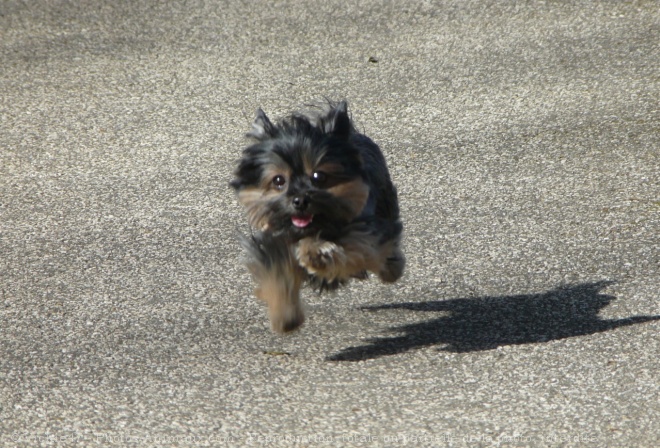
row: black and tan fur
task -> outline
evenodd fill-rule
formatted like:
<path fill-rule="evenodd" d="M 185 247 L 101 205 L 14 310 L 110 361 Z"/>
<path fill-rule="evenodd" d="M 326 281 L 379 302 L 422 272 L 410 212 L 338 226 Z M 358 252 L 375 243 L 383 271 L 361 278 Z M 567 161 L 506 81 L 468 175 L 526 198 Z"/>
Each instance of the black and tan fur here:
<path fill-rule="evenodd" d="M 241 238 L 248 255 L 248 267 L 258 284 L 255 294 L 267 303 L 273 330 L 287 333 L 303 324 L 304 316 L 300 299 L 300 287 L 307 282 L 322 289 L 335 287 L 353 278 L 366 278 L 368 271 L 376 273 L 383 282 L 394 282 L 403 274 L 405 259 L 400 249 L 401 227 L 396 190 L 391 181 L 385 160 L 379 148 L 372 140 L 356 131 L 348 114 L 346 102 L 340 102 L 315 113 L 291 115 L 274 125 L 260 109 L 249 136 L 256 142 L 245 149 L 231 185 L 236 190 L 239 201 L 245 208 L 252 233 L 250 238 Z"/>

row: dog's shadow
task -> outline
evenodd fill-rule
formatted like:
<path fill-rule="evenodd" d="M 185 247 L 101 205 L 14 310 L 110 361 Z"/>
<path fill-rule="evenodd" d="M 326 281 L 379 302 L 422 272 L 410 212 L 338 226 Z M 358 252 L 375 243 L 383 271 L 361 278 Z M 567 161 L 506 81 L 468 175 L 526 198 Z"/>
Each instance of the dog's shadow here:
<path fill-rule="evenodd" d="M 389 331 L 399 335 L 388 337 L 378 337 L 367 340 L 365 345 L 347 348 L 327 358 L 331 361 L 359 361 L 397 354 L 420 348 L 437 345 L 448 352 L 468 352 L 494 349 L 505 345 L 539 343 L 571 337 L 587 335 L 645 322 L 660 320 L 660 316 L 636 316 L 615 320 L 601 319 L 598 314 L 601 310 L 614 300 L 614 296 L 602 294 L 601 290 L 615 282 L 603 281 L 562 287 L 540 294 L 495 297 L 463 298 L 439 301 L 400 303 L 363 307 L 367 312 L 377 312 L 381 310 L 405 310 L 429 313 L 444 313 L 441 317 L 410 324 L 392 327 Z"/>

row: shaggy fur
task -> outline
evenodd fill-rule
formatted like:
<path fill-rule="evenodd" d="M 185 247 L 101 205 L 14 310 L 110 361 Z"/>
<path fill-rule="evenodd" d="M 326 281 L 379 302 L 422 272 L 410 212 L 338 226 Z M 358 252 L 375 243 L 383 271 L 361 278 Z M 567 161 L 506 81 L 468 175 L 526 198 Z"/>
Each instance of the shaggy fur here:
<path fill-rule="evenodd" d="M 256 295 L 268 304 L 272 327 L 276 332 L 288 332 L 300 326 L 304 320 L 300 297 L 300 287 L 306 282 L 322 290 L 335 288 L 352 278 L 366 279 L 368 271 L 376 273 L 383 282 L 394 282 L 402 275 L 406 261 L 399 247 L 402 229 L 396 190 L 391 181 L 385 160 L 379 148 L 372 140 L 356 131 L 347 111 L 347 102 L 340 102 L 313 113 L 303 114 L 295 113 L 275 124 L 260 109 L 248 135 L 256 142 L 244 150 L 230 186 L 236 190 L 239 202 L 244 206 L 253 233 L 251 238 L 241 238 L 248 255 L 248 267 L 257 283 Z"/>

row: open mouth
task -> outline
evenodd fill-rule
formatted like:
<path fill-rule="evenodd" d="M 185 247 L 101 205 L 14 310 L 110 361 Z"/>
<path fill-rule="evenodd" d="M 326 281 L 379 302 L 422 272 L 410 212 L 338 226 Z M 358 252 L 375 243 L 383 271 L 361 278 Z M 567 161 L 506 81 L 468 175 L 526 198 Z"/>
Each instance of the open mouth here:
<path fill-rule="evenodd" d="M 295 215 L 291 217 L 292 224 L 297 227 L 300 228 L 304 228 L 310 225 L 312 221 L 313 217 L 313 215 L 309 214 L 304 214 L 300 215 Z"/>

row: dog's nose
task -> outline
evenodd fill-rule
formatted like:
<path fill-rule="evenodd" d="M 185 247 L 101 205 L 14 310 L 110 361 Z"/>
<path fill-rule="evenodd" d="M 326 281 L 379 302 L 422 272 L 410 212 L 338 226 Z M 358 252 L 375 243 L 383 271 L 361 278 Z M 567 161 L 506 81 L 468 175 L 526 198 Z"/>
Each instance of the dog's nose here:
<path fill-rule="evenodd" d="M 308 205 L 308 198 L 305 196 L 296 196 L 292 199 L 292 203 L 295 209 L 299 211 L 302 211 L 306 209 Z"/>

